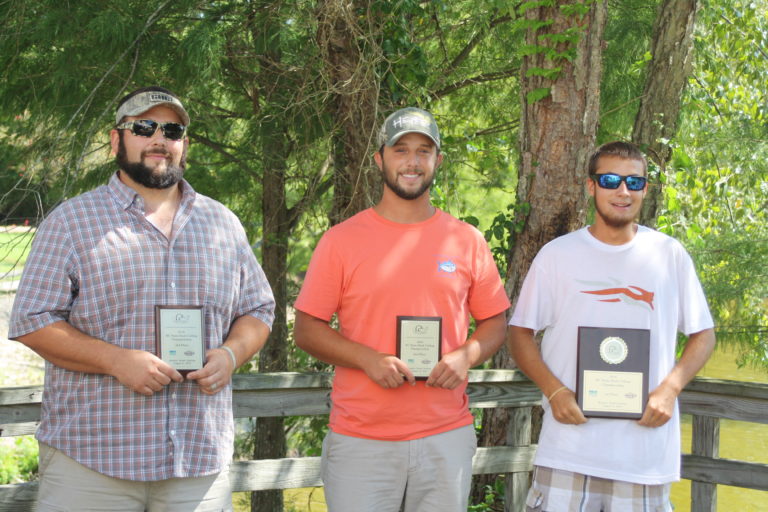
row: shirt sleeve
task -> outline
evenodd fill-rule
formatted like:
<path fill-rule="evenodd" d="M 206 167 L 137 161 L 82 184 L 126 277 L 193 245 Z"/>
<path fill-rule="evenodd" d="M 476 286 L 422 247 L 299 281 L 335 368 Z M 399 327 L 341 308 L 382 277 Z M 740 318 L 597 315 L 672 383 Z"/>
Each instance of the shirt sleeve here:
<path fill-rule="evenodd" d="M 327 321 L 338 311 L 342 294 L 344 270 L 342 261 L 331 239 L 330 232 L 326 232 L 318 243 L 313 254 L 300 292 L 294 305 L 296 309 L 315 317 Z"/>
<path fill-rule="evenodd" d="M 486 241 L 477 232 L 476 236 L 480 238 L 476 244 L 475 259 L 475 277 L 468 297 L 471 316 L 476 319 L 481 320 L 489 318 L 507 310 L 510 304 L 494 259 Z"/>
<path fill-rule="evenodd" d="M 58 321 L 67 321 L 74 301 L 79 291 L 78 263 L 72 241 L 66 228 L 66 215 L 62 215 L 60 209 L 51 213 L 38 228 L 24 268 L 13 306 L 10 320 L 8 338 L 14 339 L 38 330 Z"/>
<path fill-rule="evenodd" d="M 541 262 L 541 255 L 536 256 L 525 278 L 512 315 L 508 323 L 515 326 L 531 329 L 535 331 L 541 331 L 552 323 L 553 306 L 555 302 L 549 278 Z"/>
<path fill-rule="evenodd" d="M 246 315 L 252 316 L 260 320 L 271 329 L 274 320 L 275 300 L 268 280 L 261 266 L 258 262 L 248 242 L 242 226 L 238 225 L 240 231 L 242 262 L 240 266 L 240 299 L 235 310 L 235 318 Z"/>

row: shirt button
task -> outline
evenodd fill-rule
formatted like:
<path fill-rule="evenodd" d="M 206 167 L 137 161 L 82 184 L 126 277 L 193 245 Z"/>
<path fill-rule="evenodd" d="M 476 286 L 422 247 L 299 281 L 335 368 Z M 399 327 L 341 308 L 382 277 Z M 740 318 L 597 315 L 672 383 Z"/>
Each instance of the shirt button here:
<path fill-rule="evenodd" d="M 176 394 L 174 391 L 171 396 L 171 397 L 175 399 L 176 398 Z"/>
<path fill-rule="evenodd" d="M 173 436 L 175 435 L 175 430 L 170 430 L 170 435 Z"/>
<path fill-rule="evenodd" d="M 170 285 L 171 288 L 175 288 L 176 286 L 175 282 L 171 282 Z"/>

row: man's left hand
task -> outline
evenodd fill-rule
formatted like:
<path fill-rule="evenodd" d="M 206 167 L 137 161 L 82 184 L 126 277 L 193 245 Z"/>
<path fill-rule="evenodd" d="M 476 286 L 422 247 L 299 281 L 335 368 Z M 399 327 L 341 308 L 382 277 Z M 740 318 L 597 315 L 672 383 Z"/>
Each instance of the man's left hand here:
<path fill-rule="evenodd" d="M 196 380 L 201 392 L 208 395 L 212 395 L 218 393 L 230 383 L 232 374 L 234 370 L 231 358 L 225 350 L 217 348 L 206 351 L 206 363 L 202 369 L 189 373 L 186 378 L 190 380 Z"/>
<path fill-rule="evenodd" d="M 672 389 L 662 384 L 651 392 L 648 397 L 648 402 L 646 406 L 642 417 L 638 422 L 639 425 L 650 427 L 658 427 L 663 425 L 669 421 L 674 411 L 677 395 Z"/>
<path fill-rule="evenodd" d="M 454 389 L 466 381 L 470 367 L 468 356 L 462 348 L 444 355 L 431 372 L 426 383 L 427 386 L 437 387 L 447 389 Z"/>

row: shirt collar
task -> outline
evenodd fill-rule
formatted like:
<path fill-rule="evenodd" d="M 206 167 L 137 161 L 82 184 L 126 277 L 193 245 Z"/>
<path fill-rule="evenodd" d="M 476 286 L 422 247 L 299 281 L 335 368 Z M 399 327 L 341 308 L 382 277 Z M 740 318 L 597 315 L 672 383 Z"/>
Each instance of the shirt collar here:
<path fill-rule="evenodd" d="M 108 187 L 110 191 L 120 207 L 125 211 L 134 205 L 142 210 L 144 209 L 143 199 L 136 191 L 121 181 L 119 177 L 119 169 L 111 177 L 108 183 Z M 190 184 L 183 179 L 180 181 L 182 196 L 180 206 L 182 208 L 194 200 L 196 193 Z"/>

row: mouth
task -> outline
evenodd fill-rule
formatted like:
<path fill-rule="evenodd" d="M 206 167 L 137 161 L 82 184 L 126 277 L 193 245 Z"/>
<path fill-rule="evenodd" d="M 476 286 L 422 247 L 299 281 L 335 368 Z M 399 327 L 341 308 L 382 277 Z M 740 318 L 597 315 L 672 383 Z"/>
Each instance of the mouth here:
<path fill-rule="evenodd" d="M 170 154 L 165 152 L 151 152 L 149 153 L 144 153 L 143 157 L 150 160 L 159 161 L 170 161 Z"/>

